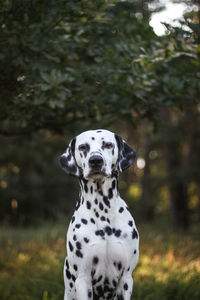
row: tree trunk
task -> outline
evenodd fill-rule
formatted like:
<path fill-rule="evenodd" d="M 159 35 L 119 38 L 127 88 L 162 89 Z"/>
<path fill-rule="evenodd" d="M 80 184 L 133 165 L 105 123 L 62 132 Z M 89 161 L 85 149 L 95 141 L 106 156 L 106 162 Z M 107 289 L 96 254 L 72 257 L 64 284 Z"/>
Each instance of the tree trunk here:
<path fill-rule="evenodd" d="M 150 160 L 149 156 L 150 148 L 150 143 L 148 138 L 146 138 L 145 143 L 145 153 L 144 157 L 145 163 L 144 171 L 141 183 L 142 185 L 142 195 L 141 200 L 140 213 L 144 221 L 152 221 L 154 217 L 154 205 L 152 202 L 151 184 L 150 167 Z"/>
<path fill-rule="evenodd" d="M 181 141 L 179 137 L 178 130 L 171 120 L 169 111 L 165 111 L 163 115 L 163 121 L 165 121 L 165 132 L 166 142 L 164 146 L 164 151 L 168 181 L 168 185 L 170 197 L 170 207 L 171 223 L 174 230 L 183 229 L 187 229 L 189 224 L 188 215 L 188 204 L 187 181 L 187 177 L 184 173 L 185 169 L 184 156 L 181 152 Z"/>

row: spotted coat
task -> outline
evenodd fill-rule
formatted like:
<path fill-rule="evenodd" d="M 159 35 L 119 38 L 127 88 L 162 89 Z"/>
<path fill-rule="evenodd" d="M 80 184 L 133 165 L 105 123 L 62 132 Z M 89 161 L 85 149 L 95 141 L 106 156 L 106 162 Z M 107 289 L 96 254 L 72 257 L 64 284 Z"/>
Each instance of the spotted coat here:
<path fill-rule="evenodd" d="M 97 300 L 130 300 L 132 292 L 133 281 L 132 277 L 132 273 L 137 263 L 139 255 L 139 237 L 134 220 L 126 204 L 121 198 L 118 191 L 118 171 L 122 172 L 132 164 L 136 156 L 135 152 L 121 137 L 107 130 L 91 130 L 82 133 L 71 141 L 67 149 L 60 159 L 60 166 L 69 174 L 79 177 L 80 185 L 80 195 L 67 232 L 67 256 L 65 260 L 64 269 L 65 293 L 64 300 L 88 300 L 92 299 Z"/>

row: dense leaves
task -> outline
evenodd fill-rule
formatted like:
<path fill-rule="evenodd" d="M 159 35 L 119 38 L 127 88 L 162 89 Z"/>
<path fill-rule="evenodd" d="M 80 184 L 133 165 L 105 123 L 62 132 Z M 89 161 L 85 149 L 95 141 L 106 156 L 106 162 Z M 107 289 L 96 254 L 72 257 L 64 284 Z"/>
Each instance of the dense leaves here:
<path fill-rule="evenodd" d="M 144 116 L 154 120 L 155 112 L 165 105 L 181 106 L 189 100 L 196 98 L 199 88 L 198 74 L 199 64 L 199 49 L 192 37 L 185 38 L 184 32 L 173 32 L 163 40 L 156 37 L 148 23 L 150 12 L 147 5 L 148 1 L 90 1 L 42 1 L 38 0 L 28 1 L 10 1 L 5 1 L 0 11 L 1 33 L 0 39 L 1 47 L 0 59 L 1 63 L 0 81 L 1 85 L 1 133 L 7 135 L 31 132 L 43 128 L 59 131 L 65 128 L 73 127 L 81 121 L 82 127 L 88 127 L 94 124 L 103 126 L 111 123 L 120 117 L 135 123 Z M 186 71 L 189 76 L 184 76 Z"/>

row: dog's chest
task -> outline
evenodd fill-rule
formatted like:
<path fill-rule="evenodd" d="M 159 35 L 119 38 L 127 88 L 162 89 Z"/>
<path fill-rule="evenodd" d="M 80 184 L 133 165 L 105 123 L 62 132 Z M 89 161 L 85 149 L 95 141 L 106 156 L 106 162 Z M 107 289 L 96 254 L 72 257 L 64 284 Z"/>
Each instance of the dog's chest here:
<path fill-rule="evenodd" d="M 109 204 L 101 197 L 99 198 L 90 199 L 85 198 L 84 201 L 81 200 L 73 216 L 68 230 L 67 239 L 67 251 L 73 261 L 79 260 L 79 265 L 86 269 L 90 268 L 92 270 L 95 266 L 95 271 L 100 277 L 105 270 L 109 273 L 119 277 L 123 269 L 127 268 L 130 260 L 137 248 L 138 236 L 134 221 L 124 201 L 120 198 L 112 199 L 113 203 Z"/>

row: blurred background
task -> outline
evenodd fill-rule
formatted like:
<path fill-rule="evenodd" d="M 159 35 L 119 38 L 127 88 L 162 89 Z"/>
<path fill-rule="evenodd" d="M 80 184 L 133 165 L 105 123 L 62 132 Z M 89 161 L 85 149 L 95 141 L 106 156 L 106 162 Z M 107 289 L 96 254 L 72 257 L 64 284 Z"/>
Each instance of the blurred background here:
<path fill-rule="evenodd" d="M 135 218 L 141 237 L 141 260 L 136 277 L 135 299 L 200 299 L 200 251 L 200 184 L 200 50 L 199 1 L 191 0 L 182 1 L 136 0 L 123 1 L 107 0 L 92 1 L 36 0 L 2 0 L 0 7 L 0 210 L 1 269 L 3 274 L 0 278 L 2 299 L 36 299 L 49 300 L 62 299 L 63 287 L 61 270 L 65 252 L 65 234 L 68 222 L 73 212 L 79 189 L 78 180 L 65 174 L 58 165 L 59 158 L 66 148 L 71 138 L 85 130 L 103 128 L 118 133 L 137 151 L 137 158 L 134 165 L 120 176 L 119 186 L 121 195 L 127 202 Z M 34 264 L 36 269 L 30 273 L 30 268 Z M 50 273 L 55 276 L 46 281 Z M 156 269 L 159 264 L 163 269 Z"/>

